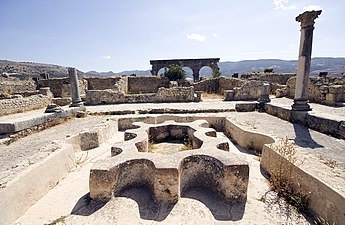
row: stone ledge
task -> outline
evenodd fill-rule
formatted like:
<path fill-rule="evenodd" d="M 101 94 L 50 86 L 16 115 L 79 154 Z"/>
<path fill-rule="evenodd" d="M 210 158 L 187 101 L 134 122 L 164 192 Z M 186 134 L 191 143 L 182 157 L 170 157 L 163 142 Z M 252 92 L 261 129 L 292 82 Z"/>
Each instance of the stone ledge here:
<path fill-rule="evenodd" d="M 29 117 L 23 116 L 14 120 L 13 122 L 1 122 L 0 125 L 0 134 L 9 134 L 28 129 L 37 125 L 41 125 L 45 123 L 60 119 L 66 118 L 66 117 L 70 116 L 79 111 L 85 111 L 85 107 L 77 107 L 73 108 L 67 108 L 61 112 L 57 113 L 44 113 L 42 109 L 42 114 L 38 114 L 32 117 Z"/>

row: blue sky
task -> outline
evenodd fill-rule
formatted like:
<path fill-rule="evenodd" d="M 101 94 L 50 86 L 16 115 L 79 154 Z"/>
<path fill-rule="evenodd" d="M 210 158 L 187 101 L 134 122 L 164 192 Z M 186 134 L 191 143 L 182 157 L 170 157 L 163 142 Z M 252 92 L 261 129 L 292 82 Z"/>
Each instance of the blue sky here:
<path fill-rule="evenodd" d="M 40 62 L 68 66 L 73 66 L 85 72 L 90 70 L 119 72 L 124 70 L 139 69 L 150 69 L 149 59 L 221 57 L 221 61 L 235 61 L 251 59 L 267 59 L 271 58 L 288 59 L 297 59 L 299 46 L 300 26 L 295 20 L 296 16 L 305 10 L 314 9 L 323 9 L 322 15 L 316 20 L 314 34 L 313 57 L 345 57 L 345 0 L 337 0 L 195 0 L 100 0 L 96 1 L 88 0 L 0 0 L 0 59 Z"/>

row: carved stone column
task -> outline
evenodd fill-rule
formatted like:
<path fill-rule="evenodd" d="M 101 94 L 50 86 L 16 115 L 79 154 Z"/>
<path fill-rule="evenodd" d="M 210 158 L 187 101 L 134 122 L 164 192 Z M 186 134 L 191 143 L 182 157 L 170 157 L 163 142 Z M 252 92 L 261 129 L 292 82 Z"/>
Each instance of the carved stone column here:
<path fill-rule="evenodd" d="M 77 72 L 75 68 L 71 67 L 69 67 L 68 70 L 69 77 L 71 89 L 72 101 L 72 105 L 71 103 L 70 107 L 78 107 L 83 105 L 80 95 L 79 86 L 79 84 L 77 76 Z"/>
<path fill-rule="evenodd" d="M 322 11 L 320 10 L 318 11 L 307 11 L 300 15 L 296 17 L 296 21 L 301 23 L 301 28 L 300 45 L 298 63 L 296 83 L 295 91 L 294 104 L 292 105 L 292 109 L 298 111 L 307 111 L 311 110 L 311 109 L 308 103 L 308 92 L 310 69 L 311 60 L 312 44 L 313 34 L 315 19 L 320 15 Z"/>

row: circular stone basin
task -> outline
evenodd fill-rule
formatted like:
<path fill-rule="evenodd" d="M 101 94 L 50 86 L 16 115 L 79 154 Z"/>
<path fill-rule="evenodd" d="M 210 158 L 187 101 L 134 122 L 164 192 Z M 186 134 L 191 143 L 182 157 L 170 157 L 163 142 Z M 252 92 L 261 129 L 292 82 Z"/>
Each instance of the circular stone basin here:
<path fill-rule="evenodd" d="M 158 153 L 163 154 L 170 154 L 175 153 L 179 151 L 182 151 L 196 149 L 200 147 L 195 140 L 196 139 L 193 134 L 195 130 L 188 126 L 178 125 L 167 125 L 163 126 L 151 127 L 148 130 L 149 143 L 148 144 L 148 152 Z"/>

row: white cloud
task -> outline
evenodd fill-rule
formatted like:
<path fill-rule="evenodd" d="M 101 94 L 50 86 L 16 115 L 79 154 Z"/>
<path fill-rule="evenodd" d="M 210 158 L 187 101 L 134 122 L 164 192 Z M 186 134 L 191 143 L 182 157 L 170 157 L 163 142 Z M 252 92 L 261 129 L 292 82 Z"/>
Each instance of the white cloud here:
<path fill-rule="evenodd" d="M 289 5 L 289 0 L 273 0 L 273 5 L 274 3 L 275 9 L 289 10 L 294 9 L 297 7 L 294 5 Z"/>
<path fill-rule="evenodd" d="M 105 55 L 107 56 L 103 56 L 100 58 L 108 60 L 109 59 L 111 59 L 111 56 L 109 55 Z"/>
<path fill-rule="evenodd" d="M 206 37 L 200 34 L 194 33 L 190 33 L 186 35 L 187 39 L 194 40 L 201 42 L 205 41 Z"/>
<path fill-rule="evenodd" d="M 318 5 L 309 5 L 303 8 L 304 11 L 311 11 L 316 10 L 314 11 L 321 10 L 322 10 L 322 7 Z"/>
<path fill-rule="evenodd" d="M 213 32 L 212 35 L 215 39 L 216 38 L 218 37 L 217 33 Z"/>

